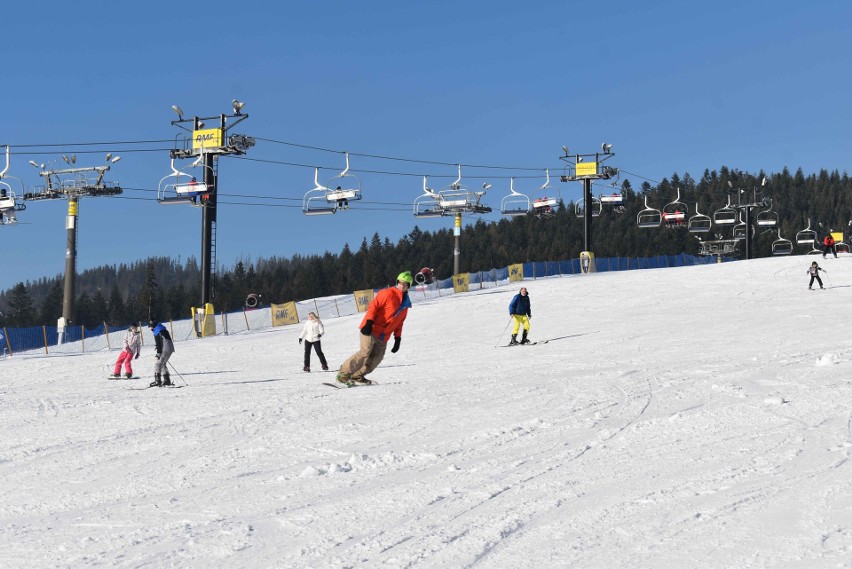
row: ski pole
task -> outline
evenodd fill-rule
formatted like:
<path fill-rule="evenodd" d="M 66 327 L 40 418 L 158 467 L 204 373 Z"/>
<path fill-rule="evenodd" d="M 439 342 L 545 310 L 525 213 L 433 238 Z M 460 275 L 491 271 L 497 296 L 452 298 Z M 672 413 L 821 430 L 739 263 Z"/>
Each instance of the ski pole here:
<path fill-rule="evenodd" d="M 167 362 L 167 365 L 170 366 L 173 371 L 177 374 L 186 386 L 188 386 L 187 382 L 185 380 L 182 376 L 174 367 L 171 363 L 172 362 Z"/>
<path fill-rule="evenodd" d="M 510 318 L 503 330 L 498 337 L 498 343 L 502 337 L 505 333 L 511 323 L 512 323 L 513 319 L 511 316 Z M 494 347 L 498 347 L 495 343 Z"/>

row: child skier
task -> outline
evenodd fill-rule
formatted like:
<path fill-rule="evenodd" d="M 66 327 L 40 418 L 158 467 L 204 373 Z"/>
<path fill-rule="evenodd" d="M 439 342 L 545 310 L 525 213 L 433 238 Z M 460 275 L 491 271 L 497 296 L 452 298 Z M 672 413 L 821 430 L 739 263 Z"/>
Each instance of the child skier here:
<path fill-rule="evenodd" d="M 815 260 L 810 267 L 807 272 L 810 276 L 809 290 L 811 289 L 815 279 L 819 283 L 820 289 L 824 289 L 822 281 L 818 274 L 819 271 L 827 272 L 819 266 Z"/>
<path fill-rule="evenodd" d="M 310 312 L 299 339 L 300 344 L 304 341 L 304 366 L 303 371 L 310 372 L 310 368 L 311 348 L 314 348 L 320 361 L 323 371 L 328 371 L 328 367 L 326 359 L 322 351 L 320 339 L 325 332 L 324 327 L 320 319 L 314 312 Z"/>
<path fill-rule="evenodd" d="M 133 359 L 138 359 L 141 352 L 141 338 L 136 323 L 130 325 L 123 341 L 125 346 L 119 355 L 114 367 L 114 371 L 111 377 L 117 379 L 121 377 L 120 371 L 123 363 L 125 368 L 125 375 L 128 379 L 133 376 L 133 372 L 131 363 Z"/>

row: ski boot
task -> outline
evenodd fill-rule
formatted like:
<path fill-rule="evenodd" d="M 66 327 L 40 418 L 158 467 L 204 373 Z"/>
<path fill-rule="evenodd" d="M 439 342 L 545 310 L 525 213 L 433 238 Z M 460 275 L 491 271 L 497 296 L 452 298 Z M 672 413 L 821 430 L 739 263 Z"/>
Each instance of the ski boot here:
<path fill-rule="evenodd" d="M 350 387 L 353 385 L 351 374 L 346 373 L 342 372 L 337 373 L 336 381 L 337 381 L 346 385 Z"/>
<path fill-rule="evenodd" d="M 148 385 L 151 387 L 160 387 L 162 386 L 161 375 L 159 374 L 155 374 L 155 380 Z"/>
<path fill-rule="evenodd" d="M 327 365 L 322 366 L 322 371 L 329 371 L 329 369 Z"/>
<path fill-rule="evenodd" d="M 356 385 L 371 385 L 372 383 L 373 382 L 366 377 L 364 376 L 352 376 L 351 378 L 351 382 Z"/>
<path fill-rule="evenodd" d="M 512 346 L 520 344 L 519 343 L 517 340 L 517 334 L 512 334 L 511 337 L 509 344 L 509 346 Z"/>
<path fill-rule="evenodd" d="M 304 372 L 310 372 L 310 367 L 308 366 L 304 366 L 303 369 Z"/>
<path fill-rule="evenodd" d="M 110 375 L 111 380 L 112 379 L 119 379 L 121 378 L 121 374 L 119 373 L 114 373 Z"/>
<path fill-rule="evenodd" d="M 125 377 L 128 379 L 133 378 L 132 373 L 125 373 Z"/>
<path fill-rule="evenodd" d="M 520 344 L 527 344 L 531 343 L 529 339 L 527 337 L 528 332 L 525 330 L 524 330 Z"/>
<path fill-rule="evenodd" d="M 164 374 L 163 377 L 162 385 L 163 387 L 167 386 L 171 386 L 174 384 L 170 381 L 170 377 L 168 374 Z"/>

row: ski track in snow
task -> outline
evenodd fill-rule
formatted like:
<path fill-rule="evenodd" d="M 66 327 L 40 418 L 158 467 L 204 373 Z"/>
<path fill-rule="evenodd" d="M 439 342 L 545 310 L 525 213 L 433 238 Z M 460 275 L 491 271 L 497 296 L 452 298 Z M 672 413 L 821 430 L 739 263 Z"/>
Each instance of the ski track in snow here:
<path fill-rule="evenodd" d="M 377 387 L 334 390 L 320 384 L 334 374 L 302 373 L 297 327 L 181 343 L 173 361 L 189 385 L 182 389 L 123 390 L 114 382 L 95 379 L 114 352 L 73 357 L 18 357 L 0 361 L 0 469 L 5 495 L 0 504 L 0 563 L 5 567 L 74 567 L 90 565 L 181 567 L 765 567 L 847 566 L 852 559 L 852 479 L 850 475 L 852 342 L 842 320 L 826 341 L 825 324 L 836 308 L 806 289 L 805 258 L 788 258 L 695 267 L 526 281 L 533 303 L 532 340 L 569 337 L 523 350 L 492 349 L 506 322 L 505 308 L 517 286 L 419 303 L 411 311 L 402 348 L 373 373 Z M 333 367 L 356 348 L 358 316 L 326 321 L 323 348 Z M 852 282 L 851 259 L 844 255 L 831 264 L 834 283 Z M 827 290 L 834 303 L 848 304 L 852 289 Z M 150 362 L 134 368 L 148 382 Z M 678 313 L 664 312 L 675 291 Z"/>

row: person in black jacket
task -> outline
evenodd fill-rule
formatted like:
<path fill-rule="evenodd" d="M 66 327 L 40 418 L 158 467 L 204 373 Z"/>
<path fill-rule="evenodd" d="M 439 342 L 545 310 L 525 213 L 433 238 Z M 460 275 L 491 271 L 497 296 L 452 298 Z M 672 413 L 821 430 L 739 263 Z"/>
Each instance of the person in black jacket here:
<path fill-rule="evenodd" d="M 527 289 L 523 286 L 519 292 L 511 301 L 509 307 L 509 312 L 514 320 L 514 326 L 509 346 L 510 345 L 525 344 L 529 344 L 528 333 L 530 329 L 531 307 Z M 517 342 L 517 334 L 522 324 L 524 329 L 521 342 Z"/>
<path fill-rule="evenodd" d="M 154 368 L 154 375 L 155 379 L 150 385 L 151 387 L 172 386 L 167 365 L 169 359 L 175 350 L 172 339 L 167 329 L 162 324 L 152 320 L 148 323 L 155 340 L 156 356 L 156 362 Z"/>

